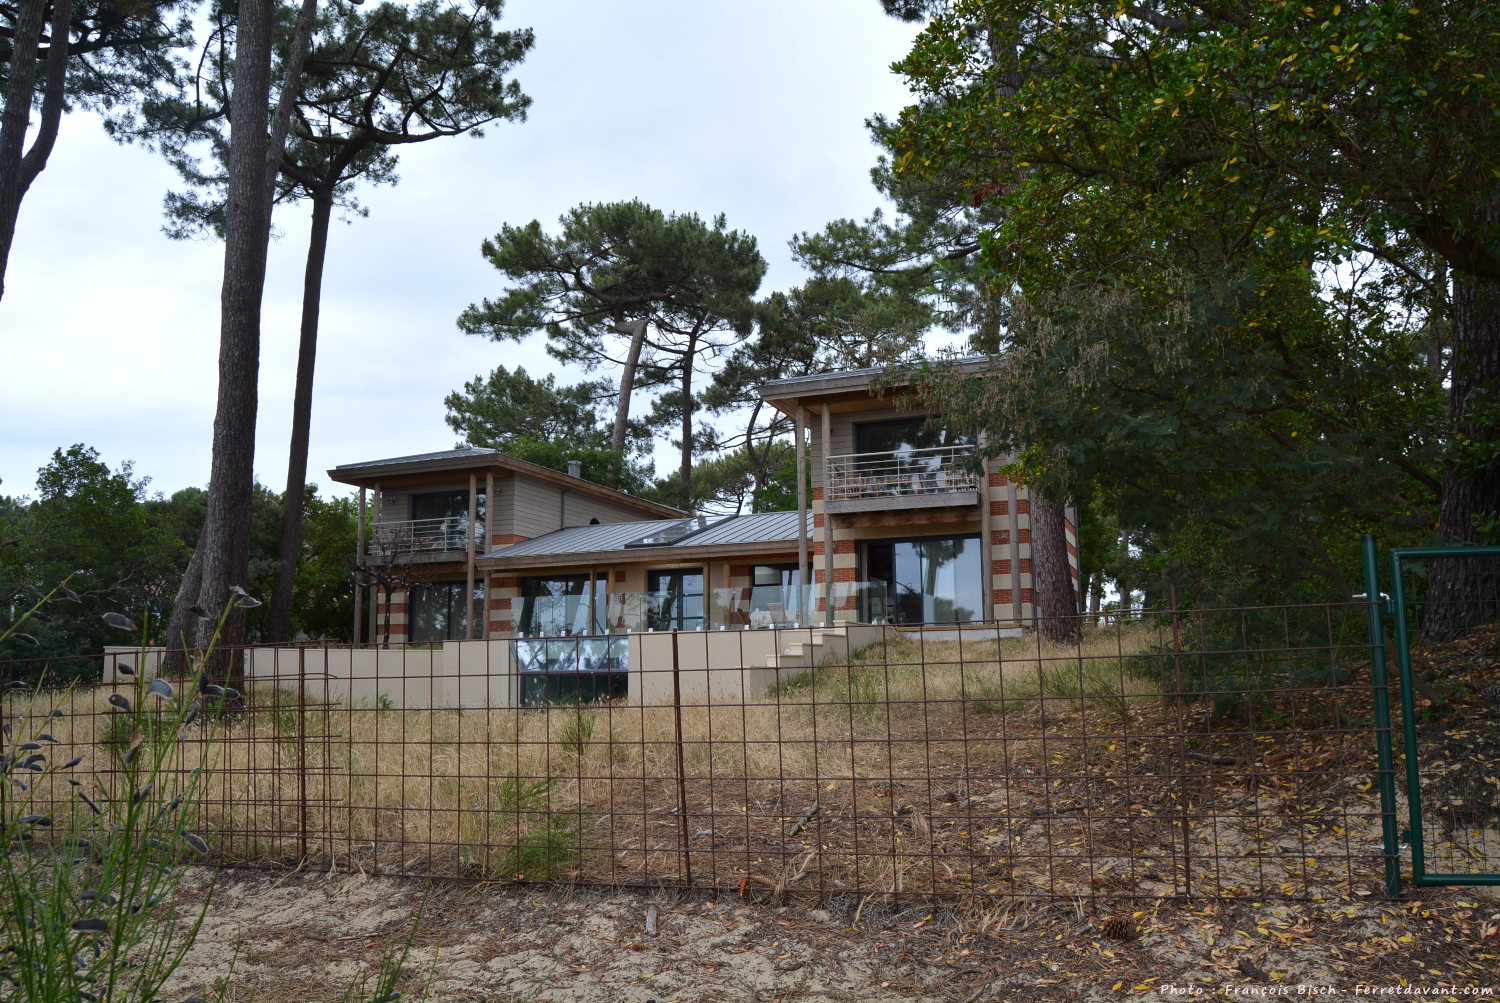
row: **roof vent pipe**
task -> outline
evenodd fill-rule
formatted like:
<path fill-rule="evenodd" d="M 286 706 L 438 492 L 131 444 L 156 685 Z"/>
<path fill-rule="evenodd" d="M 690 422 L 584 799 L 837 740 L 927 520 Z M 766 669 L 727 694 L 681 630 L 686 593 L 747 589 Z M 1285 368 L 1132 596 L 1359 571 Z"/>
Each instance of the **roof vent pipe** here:
<path fill-rule="evenodd" d="M 569 476 L 575 478 L 581 478 L 581 461 L 577 460 L 569 460 L 567 470 Z"/>

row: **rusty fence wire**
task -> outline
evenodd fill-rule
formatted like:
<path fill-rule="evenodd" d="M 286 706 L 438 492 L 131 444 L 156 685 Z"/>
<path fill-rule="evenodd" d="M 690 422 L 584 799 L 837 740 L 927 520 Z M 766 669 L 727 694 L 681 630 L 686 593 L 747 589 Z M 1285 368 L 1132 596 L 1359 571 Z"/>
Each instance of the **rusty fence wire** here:
<path fill-rule="evenodd" d="M 498 881 L 711 888 L 752 897 L 1278 897 L 1335 899 L 1379 890 L 1383 859 L 1363 604 L 1160 612 L 1080 622 L 1078 641 L 1063 643 L 996 627 L 781 629 L 463 642 L 385 649 L 307 646 L 244 651 L 243 698 L 200 713 L 174 746 L 169 774 L 204 769 L 203 831 L 214 856 L 232 865 L 307 867 Z M 5 720 L 61 710 L 50 731 L 70 755 L 85 755 L 79 787 L 41 776 L 54 811 L 79 810 L 78 790 L 120 784 L 122 756 L 155 734 L 109 702 L 113 694 L 154 715 L 172 701 L 200 700 L 180 678 L 170 699 L 149 692 L 157 654 L 117 650 L 84 664 L 0 662 L 0 679 L 31 684 L 4 690 Z M 49 683 L 73 674 L 90 680 L 65 688 Z"/>

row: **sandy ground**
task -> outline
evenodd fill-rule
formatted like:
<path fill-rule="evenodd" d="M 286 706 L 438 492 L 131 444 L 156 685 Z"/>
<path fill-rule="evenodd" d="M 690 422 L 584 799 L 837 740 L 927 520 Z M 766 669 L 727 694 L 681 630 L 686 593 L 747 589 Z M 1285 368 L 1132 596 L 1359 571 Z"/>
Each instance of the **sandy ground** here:
<path fill-rule="evenodd" d="M 227 979 L 229 1000 L 268 1003 L 337 1000 L 388 951 L 411 939 L 401 987 L 403 998 L 442 1001 L 753 1001 L 759 1003 L 866 1001 L 1094 1000 L 1191 998 L 1179 989 L 1196 986 L 1205 997 L 1356 995 L 1356 987 L 1496 987 L 1500 977 L 1500 889 L 1443 890 L 1396 903 L 1370 893 L 1347 903 L 1150 902 L 1108 911 L 1065 903 L 977 901 L 966 908 L 842 901 L 781 906 L 702 892 L 480 887 L 374 876 L 225 872 L 219 875 L 199 937 L 173 987 L 174 993 L 211 992 Z M 215 876 L 202 869 L 190 874 L 179 902 L 186 910 L 200 903 Z"/>

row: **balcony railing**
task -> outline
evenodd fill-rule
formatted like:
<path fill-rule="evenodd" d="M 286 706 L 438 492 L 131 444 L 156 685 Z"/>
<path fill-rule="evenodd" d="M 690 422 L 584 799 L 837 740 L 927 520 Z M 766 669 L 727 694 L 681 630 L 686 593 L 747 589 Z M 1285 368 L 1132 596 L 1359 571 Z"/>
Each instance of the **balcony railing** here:
<path fill-rule="evenodd" d="M 836 582 L 831 597 L 823 584 L 810 585 L 804 602 L 798 586 L 754 588 L 714 588 L 705 595 L 668 592 L 604 593 L 597 595 L 517 598 L 510 600 L 515 620 L 515 633 L 522 636 L 573 636 L 671 630 L 716 630 L 761 629 L 816 626 L 825 622 L 831 602 L 834 621 L 887 623 L 891 615 L 884 582 Z"/>
<path fill-rule="evenodd" d="M 974 445 L 951 445 L 929 448 L 830 456 L 828 461 L 829 481 L 826 497 L 830 500 L 881 498 L 908 495 L 926 495 L 980 490 L 980 475 L 966 468 L 974 453 Z"/>
<path fill-rule="evenodd" d="M 446 517 L 415 520 L 380 522 L 373 525 L 367 545 L 367 555 L 393 557 L 468 550 L 470 527 L 466 517 Z M 483 549 L 483 523 L 478 521 L 472 528 L 473 539 Z"/>

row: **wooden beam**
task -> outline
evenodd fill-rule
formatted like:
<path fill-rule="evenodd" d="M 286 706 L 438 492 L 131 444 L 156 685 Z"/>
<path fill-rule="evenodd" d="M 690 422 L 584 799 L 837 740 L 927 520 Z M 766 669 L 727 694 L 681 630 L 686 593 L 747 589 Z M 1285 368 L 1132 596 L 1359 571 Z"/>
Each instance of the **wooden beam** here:
<path fill-rule="evenodd" d="M 829 487 L 829 459 L 831 448 L 831 416 L 830 405 L 825 402 L 822 406 L 820 469 L 824 503 L 823 552 L 825 575 L 825 625 L 831 627 L 834 621 L 834 584 L 832 514 L 828 509 Z"/>
<path fill-rule="evenodd" d="M 477 475 L 471 471 L 469 475 L 469 492 L 466 531 L 467 542 L 465 568 L 466 572 L 466 586 L 465 601 L 466 607 L 465 630 L 465 639 L 473 639 L 475 635 L 475 614 L 474 609 L 476 541 L 477 519 Z"/>
<path fill-rule="evenodd" d="M 796 477 L 797 509 L 799 516 L 797 540 L 799 576 L 799 608 L 798 625 L 808 624 L 808 606 L 810 593 L 811 571 L 809 563 L 808 516 L 809 511 L 805 436 L 807 420 L 806 408 L 799 404 L 796 410 L 794 429 L 797 473 Z"/>

